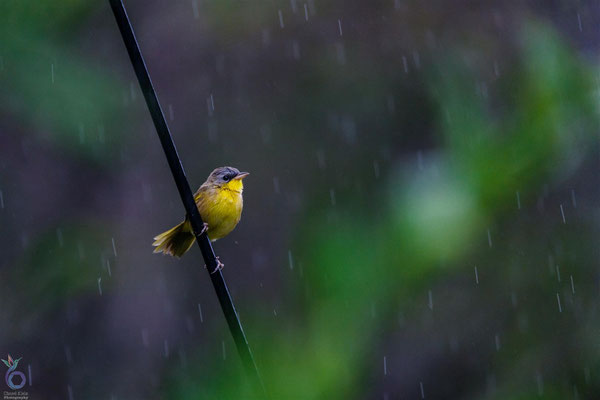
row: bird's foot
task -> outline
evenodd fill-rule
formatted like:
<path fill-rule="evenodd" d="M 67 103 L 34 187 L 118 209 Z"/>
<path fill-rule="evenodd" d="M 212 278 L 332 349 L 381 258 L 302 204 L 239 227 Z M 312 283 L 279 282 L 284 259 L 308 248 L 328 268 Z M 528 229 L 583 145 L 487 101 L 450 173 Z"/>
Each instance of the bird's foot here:
<path fill-rule="evenodd" d="M 210 273 L 213 274 L 218 271 L 222 270 L 224 267 L 224 265 L 220 260 L 218 256 L 215 257 L 215 258 L 217 262 L 217 267 L 216 265 L 215 269 Z"/>
<path fill-rule="evenodd" d="M 200 233 L 198 234 L 201 235 L 207 231 L 209 226 L 207 222 L 204 222 L 203 225 L 203 227 Z"/>

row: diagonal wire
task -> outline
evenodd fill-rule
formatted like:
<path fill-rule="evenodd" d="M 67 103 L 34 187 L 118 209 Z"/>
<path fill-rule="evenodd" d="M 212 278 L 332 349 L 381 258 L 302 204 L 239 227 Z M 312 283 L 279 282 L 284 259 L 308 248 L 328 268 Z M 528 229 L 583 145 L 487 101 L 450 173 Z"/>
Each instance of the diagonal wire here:
<path fill-rule="evenodd" d="M 197 234 L 202 231 L 203 222 L 196 205 L 182 165 L 151 81 L 128 16 L 121 0 L 109 0 L 112 9 L 148 107 L 174 179 L 204 259 L 205 264 L 227 322 L 246 372 L 257 393 L 266 397 L 264 387 L 228 289 L 220 270 L 210 273 L 216 269 L 217 263 L 215 254 L 206 233 Z"/>

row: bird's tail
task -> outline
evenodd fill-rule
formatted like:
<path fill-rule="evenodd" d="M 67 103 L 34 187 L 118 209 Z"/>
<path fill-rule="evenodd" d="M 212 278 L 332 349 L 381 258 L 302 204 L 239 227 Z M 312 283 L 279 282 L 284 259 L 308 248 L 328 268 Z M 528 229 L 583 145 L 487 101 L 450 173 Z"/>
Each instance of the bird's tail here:
<path fill-rule="evenodd" d="M 184 253 L 188 251 L 195 241 L 195 237 L 192 230 L 190 222 L 186 219 L 185 221 L 174 227 L 160 234 L 154 238 L 153 246 L 155 246 L 154 253 L 162 253 L 178 257 L 181 257 Z"/>

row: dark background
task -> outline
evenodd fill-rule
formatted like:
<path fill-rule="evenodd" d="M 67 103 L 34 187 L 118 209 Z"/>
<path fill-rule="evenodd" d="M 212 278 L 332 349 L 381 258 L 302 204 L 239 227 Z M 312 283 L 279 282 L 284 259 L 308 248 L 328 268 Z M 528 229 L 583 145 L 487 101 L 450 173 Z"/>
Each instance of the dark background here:
<path fill-rule="evenodd" d="M 218 166 L 229 165 L 252 172 L 245 182 L 243 218 L 236 230 L 213 246 L 226 266 L 224 273 L 269 393 L 276 399 L 594 399 L 600 394 L 598 207 L 598 47 L 600 7 L 593 1 L 296 1 L 243 2 L 226 0 L 130 1 L 125 3 L 193 190 Z M 152 253 L 152 237 L 181 221 L 184 211 L 108 3 L 77 0 L 29 2 L 6 0 L 0 4 L 0 354 L 22 357 L 18 368 L 32 379 L 25 389 L 32 399 L 240 399 L 252 396 L 196 245 L 181 261 Z"/>

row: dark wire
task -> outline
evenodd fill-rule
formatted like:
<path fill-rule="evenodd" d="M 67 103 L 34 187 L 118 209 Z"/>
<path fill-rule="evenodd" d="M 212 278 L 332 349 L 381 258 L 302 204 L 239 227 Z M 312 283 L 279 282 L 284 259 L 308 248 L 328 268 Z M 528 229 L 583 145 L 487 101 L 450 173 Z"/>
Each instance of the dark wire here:
<path fill-rule="evenodd" d="M 151 81 L 126 11 L 121 0 L 109 0 L 119 28 L 148 107 L 170 168 L 204 259 L 209 276 L 212 282 L 238 351 L 249 378 L 255 388 L 256 392 L 265 397 L 264 387 L 228 289 L 220 269 L 211 274 L 217 267 L 217 260 L 210 241 L 205 233 L 198 235 L 202 231 L 203 223 L 196 205 L 182 165 Z"/>

